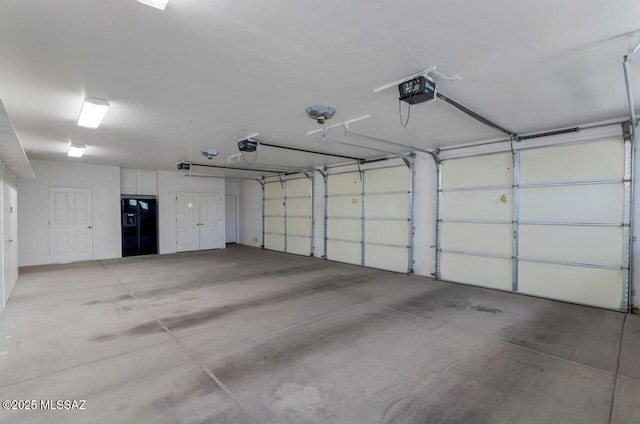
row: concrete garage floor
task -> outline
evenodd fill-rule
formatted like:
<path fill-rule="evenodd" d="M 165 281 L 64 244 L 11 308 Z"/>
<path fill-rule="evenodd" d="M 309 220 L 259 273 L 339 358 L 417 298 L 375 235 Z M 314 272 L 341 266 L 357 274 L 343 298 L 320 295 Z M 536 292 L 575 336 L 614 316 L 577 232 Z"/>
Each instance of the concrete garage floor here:
<path fill-rule="evenodd" d="M 23 269 L 14 293 L 0 319 L 0 399 L 86 399 L 85 411 L 0 411 L 0 422 L 131 423 L 383 423 L 640 423 L 640 317 L 561 303 L 239 246 L 224 250 L 135 258 Z"/>

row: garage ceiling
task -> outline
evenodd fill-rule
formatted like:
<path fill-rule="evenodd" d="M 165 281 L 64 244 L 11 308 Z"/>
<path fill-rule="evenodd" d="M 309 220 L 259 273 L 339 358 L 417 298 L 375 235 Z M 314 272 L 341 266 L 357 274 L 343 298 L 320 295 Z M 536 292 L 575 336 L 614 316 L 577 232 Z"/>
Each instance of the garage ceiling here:
<path fill-rule="evenodd" d="M 469 1 L 350 0 L 304 1 L 171 0 L 164 12 L 131 0 L 10 0 L 0 3 L 0 95 L 30 158 L 63 161 L 69 141 L 88 145 L 85 157 L 74 161 L 151 169 L 173 169 L 176 161 L 188 158 L 189 120 L 192 124 L 194 160 L 200 160 L 199 149 L 215 147 L 221 155 L 209 163 L 225 164 L 228 156 L 237 153 L 235 140 L 258 131 L 263 141 L 354 156 L 376 156 L 370 152 L 320 144 L 319 137 L 305 134 L 319 126 L 305 115 L 306 106 L 326 103 L 338 109 L 330 124 L 371 113 L 371 118 L 353 125 L 351 130 L 425 148 L 445 146 L 500 137 L 496 131 L 481 124 L 443 102 L 413 106 L 407 129 L 399 124 L 397 92 L 394 88 L 374 95 L 372 89 L 435 65 L 444 73 L 461 75 L 462 81 L 437 80 L 441 92 L 514 132 L 525 133 L 626 116 L 627 103 L 621 62 L 630 42 L 626 34 L 640 29 L 640 1 L 617 0 L 615 6 L 603 0 Z M 84 96 L 107 99 L 112 106 L 98 131 L 77 127 L 76 123 Z M 340 159 L 264 148 L 257 162 L 307 166 L 334 163 Z M 332 138 L 363 145 L 367 141 L 344 138 L 338 128 L 330 132 Z M 640 63 L 635 64 L 634 86 L 640 91 Z"/>

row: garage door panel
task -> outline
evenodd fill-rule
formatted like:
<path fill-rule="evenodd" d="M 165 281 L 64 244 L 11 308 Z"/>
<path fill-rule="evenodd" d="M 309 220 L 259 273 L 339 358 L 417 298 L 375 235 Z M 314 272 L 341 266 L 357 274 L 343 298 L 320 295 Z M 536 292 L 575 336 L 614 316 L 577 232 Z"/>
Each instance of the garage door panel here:
<path fill-rule="evenodd" d="M 445 160 L 440 169 L 442 186 L 439 231 L 439 276 L 444 279 L 613 309 L 621 309 L 622 292 L 628 270 L 624 269 L 628 247 L 628 231 L 623 224 L 629 215 L 628 184 L 623 183 L 629 150 L 621 138 L 609 140 L 522 150 L 515 153 L 519 172 L 513 172 L 510 153 Z M 510 185 L 515 175 L 519 204 L 514 206 L 514 192 L 507 189 L 489 189 L 497 185 Z M 512 273 L 513 254 L 517 254 L 517 276 Z M 514 235 L 517 235 L 517 250 L 514 250 Z M 462 251 L 478 255 L 462 255 Z M 502 260 L 491 255 L 506 256 Z"/>
<path fill-rule="evenodd" d="M 617 184 L 582 185 L 554 187 L 524 188 L 520 190 L 520 220 L 525 221 L 541 221 L 546 222 L 550 221 L 571 222 L 622 222 L 624 218 L 624 184 Z"/>
<path fill-rule="evenodd" d="M 576 145 L 559 146 L 523 151 L 520 155 L 520 178 L 522 183 L 536 183 L 570 181 L 579 181 L 603 179 L 622 179 L 625 174 L 625 148 L 622 140 L 611 140 L 599 142 L 587 143 Z"/>
<path fill-rule="evenodd" d="M 411 172 L 406 166 L 400 165 L 388 168 L 369 169 L 363 170 L 364 189 L 358 172 L 330 175 L 328 179 L 327 202 L 327 258 L 334 260 L 402 272 L 407 272 L 409 238 L 410 216 L 410 198 Z M 365 249 L 364 262 L 362 256 L 363 227 L 369 249 Z M 398 248 L 369 244 L 371 243 L 403 246 Z"/>
<path fill-rule="evenodd" d="M 513 224 L 490 224 L 468 223 L 442 223 L 441 230 L 442 249 L 475 252 L 479 252 L 506 255 L 511 255 L 513 247 Z"/>
<path fill-rule="evenodd" d="M 564 265 L 519 261 L 519 286 L 522 293 L 564 300 L 614 309 L 620 309 L 622 298 L 622 270 L 602 269 Z"/>
<path fill-rule="evenodd" d="M 496 220 L 511 220 L 513 213 L 513 190 L 509 189 L 501 189 L 499 190 L 486 190 L 472 191 L 446 192 L 442 193 L 442 216 L 448 219 L 473 219 Z"/>
<path fill-rule="evenodd" d="M 367 242 L 384 243 L 395 244 L 403 246 L 409 246 L 409 231 L 410 223 L 407 221 L 367 221 L 365 227 L 365 239 Z"/>
<path fill-rule="evenodd" d="M 442 186 L 444 189 L 500 185 L 512 185 L 513 177 L 513 160 L 510 153 L 504 153 L 502 154 L 490 155 L 442 161 Z"/>
<path fill-rule="evenodd" d="M 311 204 L 310 199 L 306 198 L 300 199 L 291 199 L 287 198 L 286 205 L 286 211 L 287 215 L 301 215 L 310 216 L 311 212 Z"/>
<path fill-rule="evenodd" d="M 329 174 L 327 182 L 327 195 L 350 194 L 362 194 L 362 181 L 359 173 L 355 172 L 342 174 L 330 175 Z"/>
<path fill-rule="evenodd" d="M 284 235 L 265 234 L 265 238 L 264 243 L 265 248 L 270 250 L 283 251 L 285 250 L 285 239 Z"/>
<path fill-rule="evenodd" d="M 291 253 L 301 255 L 310 256 L 310 238 L 302 237 L 287 236 L 287 253 Z"/>
<path fill-rule="evenodd" d="M 284 218 L 274 217 L 265 217 L 265 231 L 272 233 L 280 233 L 284 234 L 285 228 L 285 222 Z"/>
<path fill-rule="evenodd" d="M 265 200 L 264 204 L 265 208 L 265 215 L 280 215 L 284 216 L 285 210 L 284 203 L 284 199 L 278 199 L 276 200 Z"/>
<path fill-rule="evenodd" d="M 359 244 L 339 241 L 327 240 L 327 258 L 330 260 L 361 265 L 361 245 Z"/>
<path fill-rule="evenodd" d="M 362 200 L 361 196 L 357 195 L 352 197 L 331 197 L 327 199 L 327 212 L 330 217 L 362 217 Z"/>
<path fill-rule="evenodd" d="M 450 253 L 442 253 L 440 258 L 441 264 L 441 278 L 444 280 L 463 283 L 504 290 L 512 290 L 512 259 L 507 259 L 475 256 L 454 254 Z"/>
<path fill-rule="evenodd" d="M 618 265 L 622 266 L 623 260 L 624 231 L 622 227 L 603 227 L 522 225 L 518 228 L 520 232 L 519 253 L 523 257 L 544 258 L 584 263 Z"/>
<path fill-rule="evenodd" d="M 408 195 L 404 194 L 397 194 L 393 195 L 381 195 L 367 196 L 366 201 L 366 218 L 387 217 L 396 218 L 409 217 L 410 211 L 410 199 Z"/>
<path fill-rule="evenodd" d="M 305 179 L 296 179 L 287 181 L 287 197 L 291 197 L 310 196 L 311 185 L 309 179 L 303 178 Z"/>
<path fill-rule="evenodd" d="M 278 182 L 273 182 L 269 183 L 265 183 L 265 199 L 276 198 L 284 198 L 284 189 L 282 183 Z"/>
<path fill-rule="evenodd" d="M 352 220 L 330 219 L 327 222 L 327 234 L 328 238 L 333 238 L 358 241 L 361 241 L 362 237 L 362 225 L 361 220 Z"/>
<path fill-rule="evenodd" d="M 366 170 L 366 184 L 365 191 L 368 193 L 399 191 L 409 191 L 410 179 L 410 170 L 405 166 L 389 168 Z"/>
<path fill-rule="evenodd" d="M 295 218 L 287 217 L 287 235 L 292 234 L 292 235 L 307 236 L 311 236 L 311 221 L 307 218 Z"/>
<path fill-rule="evenodd" d="M 408 269 L 408 248 L 403 248 L 389 247 L 366 244 L 365 249 L 365 266 L 398 272 L 406 273 Z"/>
<path fill-rule="evenodd" d="M 311 199 L 310 195 L 311 189 L 311 181 L 306 178 L 301 178 L 283 181 L 265 183 L 264 216 L 264 226 L 265 238 L 264 245 L 267 249 L 305 255 L 309 255 L 311 251 Z"/>

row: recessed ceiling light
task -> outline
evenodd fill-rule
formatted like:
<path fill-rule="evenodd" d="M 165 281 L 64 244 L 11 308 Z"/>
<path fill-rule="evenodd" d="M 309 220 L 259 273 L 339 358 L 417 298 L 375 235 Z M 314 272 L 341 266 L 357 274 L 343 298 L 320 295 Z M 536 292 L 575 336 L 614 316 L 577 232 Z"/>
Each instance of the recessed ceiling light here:
<path fill-rule="evenodd" d="M 109 103 L 105 100 L 87 97 L 83 104 L 78 122 L 78 126 L 89 128 L 98 128 L 109 108 Z"/>
<path fill-rule="evenodd" d="M 70 144 L 68 150 L 67 155 L 70 157 L 78 158 L 82 157 L 86 148 L 86 146 L 82 144 Z"/>
<path fill-rule="evenodd" d="M 161 10 L 165 10 L 166 5 L 168 4 L 169 0 L 138 0 L 139 2 L 144 4 Z"/>

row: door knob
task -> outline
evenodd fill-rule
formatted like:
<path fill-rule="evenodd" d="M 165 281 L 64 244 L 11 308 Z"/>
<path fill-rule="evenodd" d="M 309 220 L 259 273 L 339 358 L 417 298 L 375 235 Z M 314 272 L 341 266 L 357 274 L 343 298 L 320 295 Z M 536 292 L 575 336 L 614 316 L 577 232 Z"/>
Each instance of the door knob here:
<path fill-rule="evenodd" d="M 88 226 L 87 229 L 91 229 L 92 227 L 93 226 Z"/>

